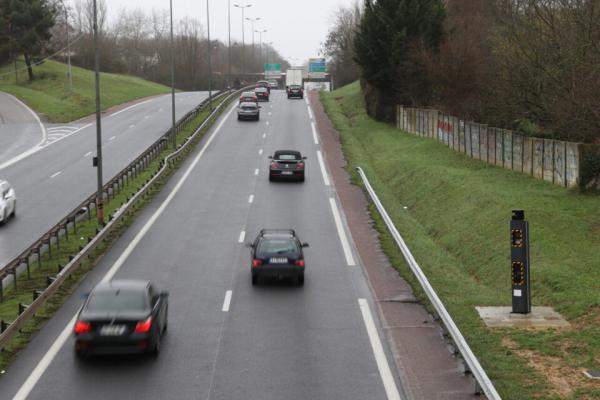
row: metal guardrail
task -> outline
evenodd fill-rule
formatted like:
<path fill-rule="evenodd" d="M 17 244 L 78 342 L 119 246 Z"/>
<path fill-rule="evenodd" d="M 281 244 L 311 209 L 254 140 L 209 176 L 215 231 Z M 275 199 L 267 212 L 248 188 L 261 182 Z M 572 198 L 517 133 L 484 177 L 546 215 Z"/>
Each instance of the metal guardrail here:
<path fill-rule="evenodd" d="M 170 167 L 173 162 L 180 159 L 183 151 L 187 149 L 194 139 L 211 121 L 214 116 L 229 104 L 229 100 L 240 92 L 236 91 L 230 93 L 212 112 L 186 141 L 175 151 L 162 160 L 159 171 L 141 187 L 122 207 L 118 209 L 108 222 L 89 242 L 86 246 L 65 265 L 57 275 L 49 280 L 48 285 L 42 292 L 36 292 L 35 298 L 31 304 L 19 306 L 19 316 L 9 324 L 3 324 L 0 336 L 0 350 L 5 348 L 14 335 L 18 333 L 24 326 L 56 291 L 69 276 L 96 248 L 112 231 L 118 223 L 136 203 L 140 199 L 144 196 L 157 180 L 161 178 Z M 200 106 L 195 110 L 197 115 Z M 179 122 L 186 120 L 184 116 Z M 188 123 L 192 118 L 187 118 Z"/>
<path fill-rule="evenodd" d="M 31 261 L 41 263 L 41 256 L 44 249 L 51 252 L 53 243 L 59 245 L 61 233 L 68 239 L 70 225 L 76 233 L 78 216 L 86 212 L 91 219 L 91 209 L 96 207 L 96 192 L 87 198 L 45 233 L 14 259 L 0 268 L 0 303 L 4 301 L 2 281 L 9 275 L 13 275 L 15 283 L 19 266 L 25 265 L 29 274 Z M 173 134 L 170 129 L 152 144 L 140 155 L 119 172 L 103 186 L 104 195 L 108 199 L 121 189 L 129 180 L 134 178 L 166 148 L 171 144 L 168 138 Z M 177 121 L 175 127 L 175 135 L 185 128 L 203 109 L 211 99 L 207 98 Z M 213 102 L 229 92 L 216 92 L 212 98 Z"/>
<path fill-rule="evenodd" d="M 404 257 L 411 270 L 418 280 L 427 296 L 441 319 L 446 329 L 450 334 L 467 365 L 482 390 L 489 400 L 501 400 L 500 396 L 474 354 L 460 331 L 420 267 L 392 221 L 371 185 L 362 168 L 356 167 L 357 170 L 364 184 L 367 191 Z"/>

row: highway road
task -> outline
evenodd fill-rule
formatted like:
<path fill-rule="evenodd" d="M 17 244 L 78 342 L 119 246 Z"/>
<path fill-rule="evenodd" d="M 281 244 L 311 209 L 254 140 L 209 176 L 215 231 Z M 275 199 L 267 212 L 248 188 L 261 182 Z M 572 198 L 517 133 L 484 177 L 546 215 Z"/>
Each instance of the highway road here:
<path fill-rule="evenodd" d="M 5 162 L 5 167 L 0 167 L 0 179 L 8 180 L 14 187 L 18 198 L 17 217 L 0 228 L 0 267 L 12 260 L 86 198 L 96 190 L 96 170 L 92 165 L 92 158 L 96 153 L 96 124 L 66 126 L 61 128 L 60 133 L 50 134 L 43 148 L 23 159 L 18 158 Z M 150 99 L 136 104 L 109 115 L 105 115 L 102 120 L 104 175 L 105 181 L 111 178 L 167 131 L 171 125 L 171 96 L 167 95 Z M 192 109 L 207 97 L 207 92 L 189 92 L 176 94 L 176 114 L 178 119 Z"/>
<path fill-rule="evenodd" d="M 33 148 L 40 145 L 46 140 L 47 136 L 44 126 L 36 114 L 18 99 L 8 93 L 0 92 L 0 165 L 13 158 L 28 151 Z"/>
<path fill-rule="evenodd" d="M 287 100 L 283 92 L 274 92 L 271 103 L 262 103 L 261 122 L 238 122 L 232 109 L 177 172 L 162 191 L 84 281 L 80 287 L 0 378 L 0 397 L 8 399 L 249 399 L 345 399 L 404 399 L 393 360 L 381 330 L 369 290 L 328 174 L 319 161 L 319 138 L 311 127 L 311 118 L 305 100 Z M 73 356 L 72 319 L 82 303 L 81 296 L 101 280 L 113 278 L 149 279 L 170 293 L 169 326 L 159 358 L 132 357 L 98 358 L 82 362 Z M 304 288 L 289 282 L 273 281 L 251 286 L 249 251 L 242 242 L 251 241 L 261 228 L 294 228 L 302 240 L 311 243 L 305 251 L 307 266 Z M 306 183 L 269 183 L 267 155 L 285 148 L 301 150 L 308 158 Z"/>

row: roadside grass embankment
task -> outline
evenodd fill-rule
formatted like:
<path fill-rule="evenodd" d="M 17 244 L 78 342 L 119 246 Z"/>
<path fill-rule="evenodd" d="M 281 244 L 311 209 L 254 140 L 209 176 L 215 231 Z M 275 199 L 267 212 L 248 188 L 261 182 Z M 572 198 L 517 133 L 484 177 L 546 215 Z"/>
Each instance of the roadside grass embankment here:
<path fill-rule="evenodd" d="M 362 167 L 406 242 L 455 321 L 504 399 L 600 399 L 600 384 L 583 376 L 584 369 L 600 370 L 600 196 L 584 195 L 471 159 L 448 148 L 439 142 L 405 133 L 389 125 L 372 120 L 366 114 L 359 84 L 355 83 L 321 96 L 325 109 L 339 132 L 348 164 L 347 168 L 356 184 L 361 185 L 354 167 Z M 523 208 L 530 223 L 532 302 L 534 306 L 552 306 L 572 323 L 571 329 L 555 330 L 487 329 L 478 316 L 475 306 L 511 306 L 509 227 L 511 209 Z M 382 246 L 392 263 L 410 283 L 423 304 L 427 301 L 375 209 L 372 205 L 370 210 L 379 232 Z"/>
<path fill-rule="evenodd" d="M 72 66 L 73 84 L 73 93 L 70 92 L 68 76 L 68 65 L 50 60 L 34 67 L 35 78 L 31 83 L 27 79 L 27 70 L 20 70 L 18 83 L 15 83 L 14 64 L 0 66 L 0 90 L 11 94 L 25 103 L 48 121 L 54 123 L 66 123 L 95 113 L 95 82 L 94 71 Z M 102 110 L 106 110 L 111 107 L 141 98 L 162 94 L 170 93 L 171 88 L 131 76 L 106 73 L 102 73 L 100 78 Z M 17 63 L 17 68 L 24 68 L 25 64 L 22 60 Z"/>
<path fill-rule="evenodd" d="M 51 318 L 86 275 L 134 221 L 140 211 L 144 209 L 160 191 L 183 162 L 188 154 L 192 152 L 217 119 L 228 107 L 223 107 L 193 140 L 166 172 L 131 209 L 120 221 L 118 225 L 94 251 L 92 255 L 77 268 L 40 310 L 11 341 L 7 347 L 0 353 L 0 371 L 5 370 L 19 351 L 25 347 L 35 333 L 39 331 L 47 320 Z M 73 256 L 95 236 L 100 228 L 96 219 L 95 210 L 91 210 L 90 217 L 78 222 L 76 233 L 71 229 L 69 233 L 69 240 L 61 239 L 59 248 L 53 243 L 52 253 L 47 252 L 42 255 L 40 263 L 35 262 L 31 264 L 30 273 L 21 273 L 17 279 L 17 285 L 6 286 L 4 294 L 5 301 L 0 304 L 0 321 L 13 321 L 18 315 L 20 303 L 26 305 L 32 302 L 35 290 L 43 289 L 48 286 L 47 278 L 56 275 L 60 266 L 65 266 Z M 129 179 L 120 192 L 105 202 L 105 215 L 111 216 L 130 199 L 148 181 L 158 172 L 165 157 L 174 151 L 171 147 L 160 153 L 152 162 L 136 176 Z M 206 109 L 177 134 L 177 147 L 187 142 L 196 129 L 211 113 Z"/>

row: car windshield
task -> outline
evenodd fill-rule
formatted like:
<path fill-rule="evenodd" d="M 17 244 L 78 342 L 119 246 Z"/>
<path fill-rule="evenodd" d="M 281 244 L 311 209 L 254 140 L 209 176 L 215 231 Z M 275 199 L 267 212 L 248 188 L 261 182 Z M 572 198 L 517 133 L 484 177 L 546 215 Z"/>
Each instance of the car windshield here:
<path fill-rule="evenodd" d="M 268 257 L 272 255 L 281 254 L 297 254 L 299 251 L 298 246 L 295 240 L 286 238 L 276 239 L 271 238 L 260 241 L 256 252 L 258 257 Z"/>
<path fill-rule="evenodd" d="M 263 87 L 258 87 L 260 88 L 257 88 L 255 92 L 263 92 L 263 93 L 267 91 L 267 89 Z"/>
<path fill-rule="evenodd" d="M 115 292 L 105 292 L 95 293 L 91 295 L 86 306 L 85 310 L 93 312 L 104 312 L 127 311 L 143 311 L 148 309 L 146 298 L 143 292 L 135 291 L 125 291 L 119 290 Z"/>
<path fill-rule="evenodd" d="M 244 92 L 242 95 L 242 97 L 254 97 L 255 93 L 254 95 L 254 92 Z"/>

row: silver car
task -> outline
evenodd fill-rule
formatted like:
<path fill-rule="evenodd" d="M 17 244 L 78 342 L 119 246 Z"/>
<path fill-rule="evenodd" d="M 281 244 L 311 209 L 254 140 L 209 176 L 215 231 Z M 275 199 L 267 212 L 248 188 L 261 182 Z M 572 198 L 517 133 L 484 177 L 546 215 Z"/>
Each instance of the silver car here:
<path fill-rule="evenodd" d="M 243 102 L 239 104 L 237 112 L 238 114 L 238 120 L 248 119 L 250 120 L 254 120 L 258 121 L 260 118 L 260 107 L 257 103 L 251 102 Z"/>
<path fill-rule="evenodd" d="M 0 180 L 0 224 L 5 224 L 9 217 L 16 215 L 16 201 L 17 201 L 14 189 L 11 186 L 7 181 Z"/>

